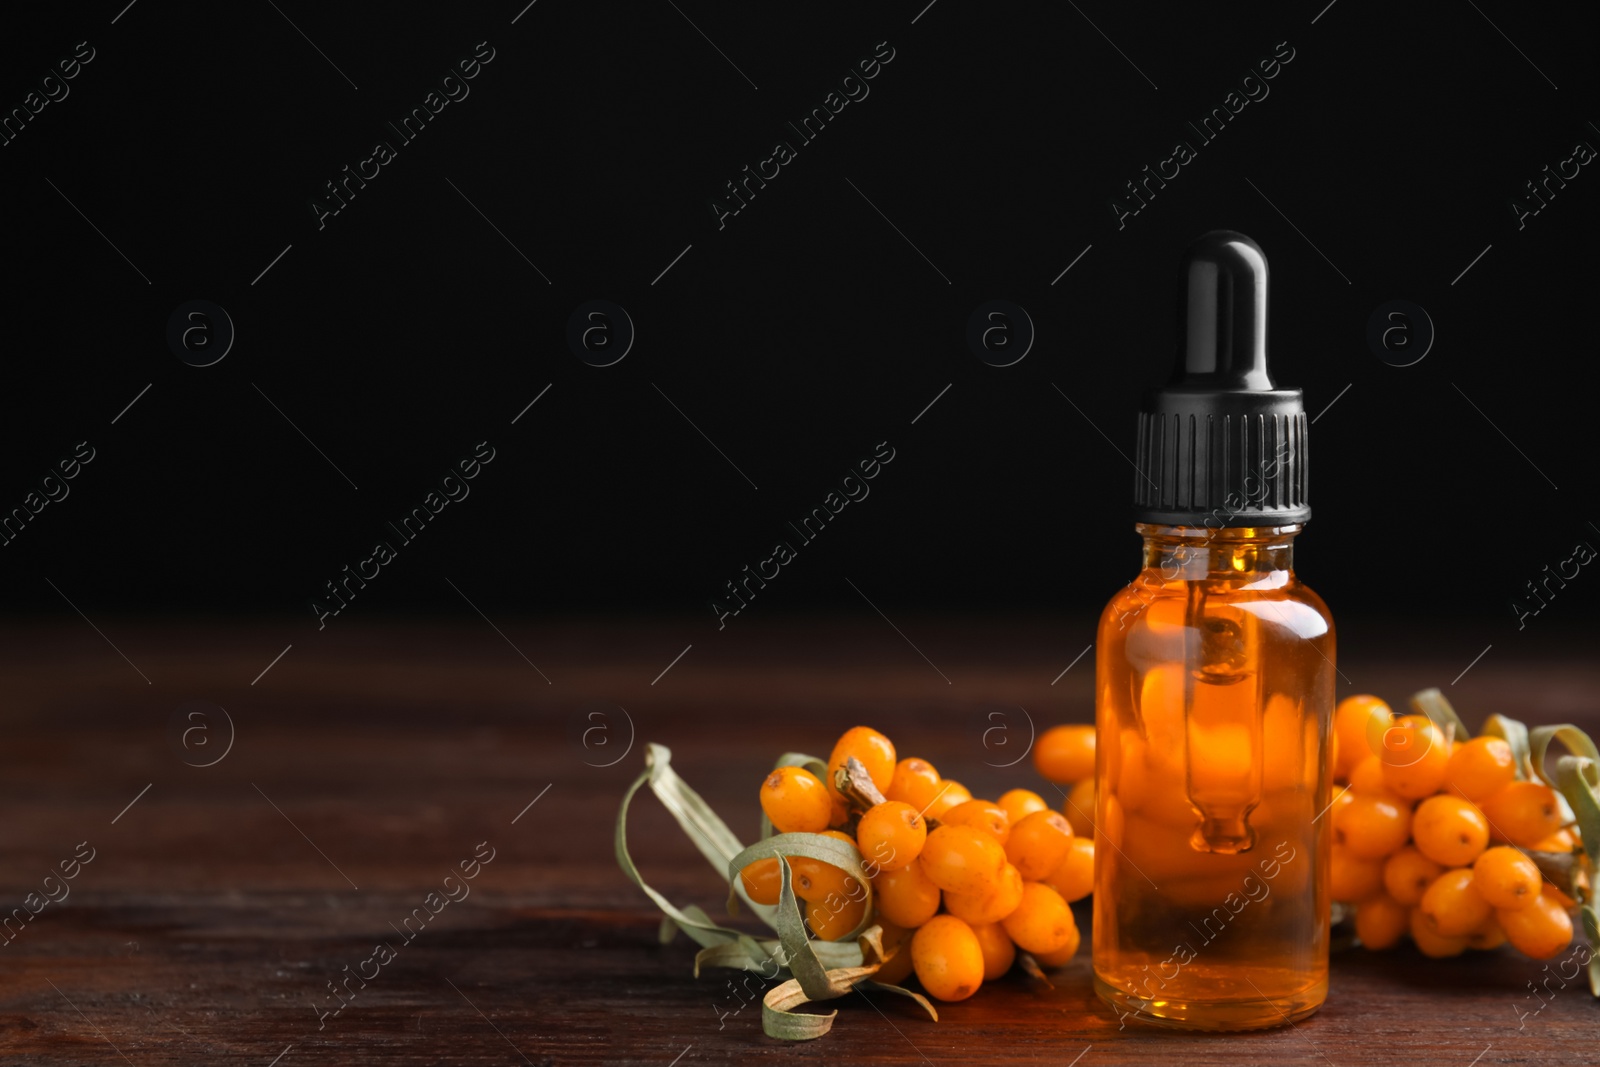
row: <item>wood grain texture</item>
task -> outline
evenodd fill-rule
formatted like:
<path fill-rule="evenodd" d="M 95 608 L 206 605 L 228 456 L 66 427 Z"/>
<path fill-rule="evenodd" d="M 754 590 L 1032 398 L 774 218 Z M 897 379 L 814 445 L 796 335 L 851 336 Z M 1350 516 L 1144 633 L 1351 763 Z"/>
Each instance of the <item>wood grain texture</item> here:
<path fill-rule="evenodd" d="M 672 746 L 675 766 L 748 841 L 756 833 L 756 784 L 781 750 L 824 752 L 842 728 L 867 721 L 983 795 L 1019 784 L 1049 792 L 1023 759 L 1029 726 L 1090 719 L 1092 654 L 1051 685 L 1088 639 L 1058 624 L 895 618 L 906 638 L 875 616 L 840 624 L 756 621 L 720 634 L 704 620 L 545 624 L 374 624 L 315 631 L 296 623 L 196 627 L 96 619 L 151 685 L 81 622 L 5 627 L 0 912 L 16 908 L 81 841 L 96 850 L 60 903 L 49 903 L 0 950 L 0 1062 L 8 1064 L 311 1064 L 734 1064 L 766 1062 L 1078 1064 L 1591 1065 L 1600 1061 L 1600 1008 L 1576 982 L 1538 999 L 1528 989 L 1549 973 L 1510 950 L 1433 962 L 1410 950 L 1337 955 L 1327 1007 L 1295 1028 L 1250 1035 L 1187 1035 L 1119 1025 L 1090 989 L 1087 951 L 1047 987 L 1013 975 L 928 1022 L 897 997 L 846 997 L 832 1033 L 819 1042 L 787 1046 L 762 1036 L 758 1001 L 740 1011 L 726 971 L 691 977 L 692 945 L 657 943 L 657 914 L 615 868 L 610 837 L 620 794 L 639 769 L 644 739 Z M 1492 711 L 1599 730 L 1600 665 L 1589 642 L 1493 649 L 1453 687 L 1448 684 L 1493 635 L 1433 635 L 1424 646 L 1345 630 L 1340 695 L 1369 690 L 1399 702 L 1414 689 L 1441 684 L 1473 727 Z M 718 912 L 724 887 L 647 793 L 632 819 L 632 849 L 648 879 L 675 900 Z M 230 753 L 213 767 L 188 767 L 167 733 L 174 708 L 196 698 L 226 707 L 237 733 Z M 462 899 L 430 912 L 426 897 L 479 848 L 494 850 Z M 382 940 L 395 954 L 336 1016 L 327 985 L 362 967 Z M 397 930 L 420 907 L 429 918 L 407 942 Z M 253 687 L 249 682 L 289 642 L 295 647 Z"/>

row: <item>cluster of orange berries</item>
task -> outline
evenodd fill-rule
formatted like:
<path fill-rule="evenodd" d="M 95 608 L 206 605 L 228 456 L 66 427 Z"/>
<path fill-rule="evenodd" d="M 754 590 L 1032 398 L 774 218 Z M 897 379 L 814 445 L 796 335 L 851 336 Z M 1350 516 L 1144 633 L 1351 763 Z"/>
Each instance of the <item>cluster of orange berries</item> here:
<path fill-rule="evenodd" d="M 1568 911 L 1577 903 L 1545 878 L 1527 852 L 1571 853 L 1577 845 L 1554 791 L 1542 782 L 1522 777 L 1510 744 L 1491 735 L 1463 741 L 1449 737 L 1425 715 L 1396 716 L 1382 700 L 1361 694 L 1339 702 L 1334 717 L 1334 770 L 1339 791 L 1330 809 L 1334 836 L 1330 872 L 1332 898 L 1355 906 L 1356 935 L 1368 949 L 1389 949 L 1408 933 L 1421 952 L 1432 957 L 1457 956 L 1468 948 L 1491 949 L 1507 942 L 1535 959 L 1550 959 L 1569 945 L 1574 929 Z"/>
<path fill-rule="evenodd" d="M 896 985 L 914 972 L 924 991 L 942 1001 L 961 1001 L 1011 969 L 1020 948 L 1045 968 L 1062 966 L 1076 953 L 1081 939 L 1069 903 L 1090 894 L 1093 883 L 1093 841 L 1075 834 L 1072 823 L 1031 790 L 1013 789 L 994 802 L 974 798 L 958 781 L 943 779 L 932 764 L 916 757 L 899 759 L 892 741 L 874 729 L 858 725 L 844 733 L 828 760 L 826 781 L 796 765 L 776 768 L 762 782 L 759 802 L 779 833 L 814 833 L 837 838 L 858 848 L 870 885 L 887 961 L 873 978 Z M 868 895 L 854 878 L 836 866 L 804 856 L 756 860 L 740 872 L 745 891 L 756 903 L 777 904 L 780 893 L 780 862 L 788 862 L 793 893 L 803 902 L 807 924 L 814 938 L 833 941 L 853 934 L 867 918 Z M 878 795 L 870 805 L 838 789 L 835 778 L 853 757 L 865 769 Z"/>

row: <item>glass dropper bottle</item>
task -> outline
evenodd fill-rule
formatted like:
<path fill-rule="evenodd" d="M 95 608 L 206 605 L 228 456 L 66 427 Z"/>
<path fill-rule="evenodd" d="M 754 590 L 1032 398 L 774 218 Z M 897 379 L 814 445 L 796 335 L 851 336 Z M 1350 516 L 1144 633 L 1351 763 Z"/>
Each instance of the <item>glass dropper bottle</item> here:
<path fill-rule="evenodd" d="M 1327 993 L 1328 952 L 1329 760 L 1336 650 L 1332 620 L 1322 600 L 1295 577 L 1292 543 L 1306 522 L 1307 426 L 1300 389 L 1277 389 L 1268 370 L 1266 344 L 1267 265 L 1260 247 L 1241 233 L 1213 230 L 1193 243 L 1183 261 L 1179 359 L 1170 382 L 1147 395 L 1139 417 L 1134 519 L 1143 541 L 1142 571 L 1105 607 L 1097 639 L 1097 836 L 1093 942 L 1096 988 L 1120 1018 L 1192 1029 L 1239 1030 L 1288 1024 L 1317 1010 Z"/>

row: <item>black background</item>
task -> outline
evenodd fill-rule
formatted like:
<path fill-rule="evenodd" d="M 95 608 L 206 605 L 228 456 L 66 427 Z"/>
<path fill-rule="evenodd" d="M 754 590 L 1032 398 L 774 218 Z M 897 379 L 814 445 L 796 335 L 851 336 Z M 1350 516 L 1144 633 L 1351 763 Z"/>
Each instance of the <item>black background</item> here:
<path fill-rule="evenodd" d="M 97 56 L 0 156 L 8 223 L 0 506 L 9 511 L 81 439 L 98 458 L 1 553 L 6 611 L 71 613 L 47 578 L 87 613 L 287 613 L 313 626 L 309 601 L 482 439 L 498 457 L 345 613 L 470 612 L 446 577 L 489 614 L 662 611 L 713 616 L 706 603 L 881 440 L 897 457 L 750 609 L 869 611 L 847 578 L 884 611 L 1043 611 L 1084 622 L 1137 568 L 1128 455 L 1139 394 L 1171 368 L 1177 256 L 1203 230 L 1237 228 L 1260 242 L 1273 268 L 1271 346 L 1277 381 L 1304 388 L 1313 427 L 1312 519 L 1296 565 L 1340 617 L 1475 620 L 1512 639 L 1511 597 L 1581 540 L 1600 547 L 1592 424 L 1595 166 L 1589 166 L 1520 231 L 1509 201 L 1581 139 L 1597 146 L 1593 17 L 1581 5 L 1433 4 L 970 4 L 579 4 L 564 0 L 437 6 L 180 5 L 114 2 L 5 17 L 0 105 L 9 110 L 82 39 Z M 320 232 L 308 203 L 483 41 L 496 52 L 470 87 Z M 883 40 L 895 51 L 869 89 L 720 230 L 707 201 L 777 141 Z M 1214 142 L 1120 231 L 1107 203 L 1285 40 L 1295 56 Z M 995 297 L 1023 305 L 1038 328 L 1032 352 L 1014 367 L 986 366 L 964 342 L 970 311 Z M 608 369 L 585 365 L 566 346 L 567 315 L 594 297 L 621 303 L 638 329 L 632 352 Z M 226 307 L 238 330 L 233 351 L 214 367 L 186 366 L 165 345 L 167 316 L 195 297 Z M 1364 341 L 1372 309 L 1399 297 L 1426 307 L 1439 333 L 1428 358 L 1405 369 L 1385 365 Z M 1585 572 L 1541 616 L 1587 621 L 1600 583 Z"/>

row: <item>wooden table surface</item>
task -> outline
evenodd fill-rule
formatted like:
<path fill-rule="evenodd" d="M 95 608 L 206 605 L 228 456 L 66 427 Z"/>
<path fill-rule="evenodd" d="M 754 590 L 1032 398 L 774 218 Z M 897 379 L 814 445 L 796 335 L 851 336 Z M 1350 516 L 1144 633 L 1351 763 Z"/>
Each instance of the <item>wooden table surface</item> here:
<path fill-rule="evenodd" d="M 818 1042 L 785 1045 L 762 1036 L 758 1004 L 738 1012 L 723 971 L 692 978 L 690 942 L 657 943 L 658 914 L 614 866 L 611 837 L 619 796 L 640 768 L 644 740 L 670 745 L 676 767 L 748 841 L 755 836 L 758 780 L 781 750 L 825 752 L 842 728 L 866 721 L 984 795 L 1018 784 L 1048 792 L 1028 763 L 998 769 L 1025 749 L 1029 727 L 1091 718 L 1092 655 L 1050 684 L 1089 639 L 1059 622 L 896 619 L 905 638 L 876 616 L 835 623 L 755 620 L 719 633 L 704 620 L 542 623 L 340 624 L 318 634 L 299 620 L 201 626 L 113 619 L 5 625 L 0 898 L 5 912 L 64 886 L 45 877 L 76 853 L 94 857 L 3 945 L 0 1064 L 720 1064 L 757 1062 L 1073 1064 L 1594 1064 L 1600 1061 L 1600 1007 L 1577 982 L 1537 1000 L 1529 989 L 1548 972 L 1508 950 L 1439 962 L 1402 950 L 1337 954 L 1326 1008 L 1292 1029 L 1246 1035 L 1183 1035 L 1118 1024 L 1093 995 L 1086 951 L 1047 988 L 1014 974 L 929 1022 L 898 997 L 846 997 L 832 1033 Z M 1397 702 L 1416 689 L 1441 684 L 1473 727 L 1490 711 L 1599 729 L 1600 661 L 1591 642 L 1500 643 L 1453 686 L 1448 684 L 1490 637 L 1390 634 L 1342 629 L 1340 694 L 1370 690 Z M 674 900 L 718 912 L 724 887 L 646 791 L 636 804 L 631 843 L 645 875 Z M 487 856 L 465 899 L 447 904 L 408 942 L 395 929 L 473 855 Z M 397 952 L 338 1014 L 327 984 L 361 967 L 385 939 Z M 185 719 L 197 699 L 225 708 L 233 735 L 219 713 Z"/>

